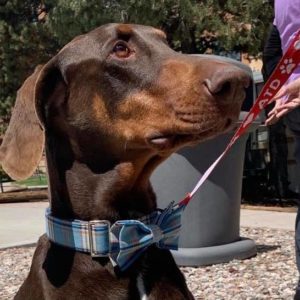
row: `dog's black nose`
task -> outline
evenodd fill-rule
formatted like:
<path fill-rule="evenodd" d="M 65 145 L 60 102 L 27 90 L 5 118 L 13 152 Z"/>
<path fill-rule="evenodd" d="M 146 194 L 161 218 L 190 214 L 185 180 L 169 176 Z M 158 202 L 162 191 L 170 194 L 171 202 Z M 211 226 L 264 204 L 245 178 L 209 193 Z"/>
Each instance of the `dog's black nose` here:
<path fill-rule="evenodd" d="M 245 88 L 249 87 L 250 81 L 250 76 L 244 71 L 234 66 L 230 67 L 225 67 L 216 71 L 210 79 L 205 79 L 204 82 L 209 91 L 213 96 L 217 96 L 223 103 L 228 102 L 243 101 L 245 94 Z"/>

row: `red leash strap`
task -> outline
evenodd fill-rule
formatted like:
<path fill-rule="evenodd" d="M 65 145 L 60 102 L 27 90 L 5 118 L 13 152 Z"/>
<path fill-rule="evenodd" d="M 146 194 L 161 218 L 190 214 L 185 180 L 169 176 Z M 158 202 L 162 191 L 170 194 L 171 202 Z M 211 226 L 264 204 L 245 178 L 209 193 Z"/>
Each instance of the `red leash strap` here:
<path fill-rule="evenodd" d="M 254 104 L 242 123 L 233 136 L 231 140 L 224 151 L 216 160 L 207 170 L 200 179 L 191 193 L 187 194 L 185 198 L 178 203 L 179 206 L 186 206 L 211 173 L 216 166 L 233 145 L 240 136 L 245 133 L 248 128 L 255 119 L 264 108 L 271 103 L 274 97 L 300 63 L 300 29 L 296 34 L 291 43 L 288 49 L 278 64 L 276 68 L 264 86 L 262 90 Z"/>

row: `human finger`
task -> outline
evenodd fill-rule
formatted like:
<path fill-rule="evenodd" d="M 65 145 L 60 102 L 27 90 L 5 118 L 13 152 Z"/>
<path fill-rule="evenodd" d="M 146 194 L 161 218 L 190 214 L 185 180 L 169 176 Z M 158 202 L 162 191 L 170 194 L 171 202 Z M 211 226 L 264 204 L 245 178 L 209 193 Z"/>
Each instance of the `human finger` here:
<path fill-rule="evenodd" d="M 285 87 L 286 89 L 286 93 L 291 94 L 295 94 L 299 95 L 300 93 L 300 78 L 299 78 L 295 80 L 290 83 Z"/>
<path fill-rule="evenodd" d="M 288 109 L 290 110 L 294 109 L 299 106 L 300 106 L 300 98 L 294 98 L 294 99 L 288 102 L 283 104 L 279 107 L 277 108 L 277 112 L 279 112 L 284 109 Z"/>
<path fill-rule="evenodd" d="M 276 100 L 274 107 L 268 114 L 268 116 L 270 116 L 277 113 L 278 109 L 281 105 L 281 99 L 277 99 L 279 100 Z"/>
<path fill-rule="evenodd" d="M 272 125 L 274 124 L 278 121 L 279 117 L 278 119 L 277 114 L 273 113 L 275 114 L 270 115 L 267 119 L 266 118 L 265 125 Z"/>
<path fill-rule="evenodd" d="M 282 109 L 281 111 L 276 114 L 276 118 L 279 119 L 283 116 L 287 114 L 291 109 L 287 108 Z"/>
<path fill-rule="evenodd" d="M 271 102 L 270 103 L 274 102 L 275 101 L 277 102 L 279 100 L 286 95 L 287 95 L 287 91 L 286 86 L 283 86 L 277 93 L 273 98 Z"/>

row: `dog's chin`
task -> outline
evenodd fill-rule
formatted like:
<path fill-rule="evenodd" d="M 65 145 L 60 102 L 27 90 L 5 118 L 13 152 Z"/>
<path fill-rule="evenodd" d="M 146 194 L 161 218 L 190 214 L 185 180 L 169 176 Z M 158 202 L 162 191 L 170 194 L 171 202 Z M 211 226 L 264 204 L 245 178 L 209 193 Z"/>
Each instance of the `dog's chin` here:
<path fill-rule="evenodd" d="M 192 146 L 197 144 L 208 139 L 212 138 L 229 131 L 233 129 L 235 123 L 233 119 L 229 118 L 220 122 L 216 122 L 216 124 L 200 131 L 195 131 L 191 130 L 190 132 L 185 131 L 183 132 L 177 131 L 179 132 L 165 133 L 166 134 L 161 133 L 157 133 L 152 134 L 147 137 L 147 142 L 150 147 L 162 152 L 173 152 L 185 146 Z"/>

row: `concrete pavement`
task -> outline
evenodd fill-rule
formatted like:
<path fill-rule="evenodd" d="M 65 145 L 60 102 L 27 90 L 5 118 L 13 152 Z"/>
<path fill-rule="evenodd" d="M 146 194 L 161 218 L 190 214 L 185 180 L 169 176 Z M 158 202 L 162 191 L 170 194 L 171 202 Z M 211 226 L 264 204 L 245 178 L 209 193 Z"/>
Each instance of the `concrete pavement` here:
<path fill-rule="evenodd" d="M 23 203 L 0 204 L 0 249 L 14 246 L 25 245 L 31 244 L 36 242 L 39 236 L 44 233 L 45 222 L 44 219 L 44 212 L 46 207 L 48 207 L 48 202 L 25 202 Z"/>
<path fill-rule="evenodd" d="M 44 212 L 49 203 L 45 202 L 30 202 L 27 203 L 0 204 L 0 249 L 15 246 L 26 245 L 36 243 L 38 237 L 44 233 L 45 222 L 44 221 Z M 296 216 L 296 213 L 291 213 L 267 211 L 242 209 L 241 212 L 241 226 L 254 227 L 264 227 L 280 229 L 293 230 Z"/>
<path fill-rule="evenodd" d="M 295 229 L 295 225 L 296 213 L 294 212 L 281 212 L 269 211 L 257 210 L 241 209 L 241 226 L 252 227 L 262 227 L 278 229 L 293 230 Z"/>

